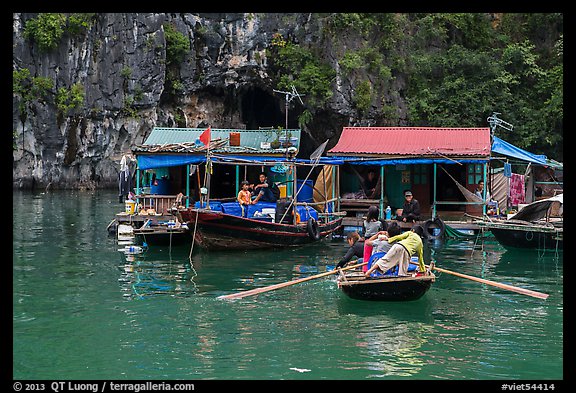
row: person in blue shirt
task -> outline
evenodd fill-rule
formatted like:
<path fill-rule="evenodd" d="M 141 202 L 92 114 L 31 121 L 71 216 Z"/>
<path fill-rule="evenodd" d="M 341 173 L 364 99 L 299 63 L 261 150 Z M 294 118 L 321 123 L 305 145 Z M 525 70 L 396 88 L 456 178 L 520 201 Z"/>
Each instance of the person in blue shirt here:
<path fill-rule="evenodd" d="M 256 195 L 256 197 L 252 202 L 252 204 L 256 204 L 260 200 L 268 202 L 276 202 L 279 196 L 280 192 L 279 188 L 270 180 L 268 180 L 266 173 L 262 172 L 259 176 L 260 183 L 252 187 L 253 191 L 253 195 Z"/>

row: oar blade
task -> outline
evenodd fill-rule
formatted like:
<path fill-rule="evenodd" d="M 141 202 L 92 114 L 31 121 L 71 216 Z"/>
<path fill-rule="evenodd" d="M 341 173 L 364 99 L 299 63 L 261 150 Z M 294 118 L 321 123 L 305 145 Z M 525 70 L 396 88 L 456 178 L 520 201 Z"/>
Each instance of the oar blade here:
<path fill-rule="evenodd" d="M 489 285 L 514 292 L 533 297 L 542 299 L 546 299 L 550 296 L 547 294 L 531 290 L 493 281 L 472 276 L 464 274 L 433 266 L 433 269 L 441 272 L 453 275 Z"/>

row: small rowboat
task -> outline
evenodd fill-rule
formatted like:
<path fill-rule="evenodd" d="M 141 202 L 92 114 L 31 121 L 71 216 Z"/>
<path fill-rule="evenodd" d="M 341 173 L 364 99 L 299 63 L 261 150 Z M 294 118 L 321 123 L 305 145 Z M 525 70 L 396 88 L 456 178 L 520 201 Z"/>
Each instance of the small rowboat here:
<path fill-rule="evenodd" d="M 382 276 L 366 278 L 362 272 L 355 271 L 345 272 L 341 271 L 338 276 L 337 283 L 339 289 L 351 298 L 355 299 L 364 300 L 393 301 L 405 301 L 416 300 L 422 297 L 430 288 L 435 281 L 436 277 L 431 271 L 424 274 L 415 274 L 408 276 Z"/>

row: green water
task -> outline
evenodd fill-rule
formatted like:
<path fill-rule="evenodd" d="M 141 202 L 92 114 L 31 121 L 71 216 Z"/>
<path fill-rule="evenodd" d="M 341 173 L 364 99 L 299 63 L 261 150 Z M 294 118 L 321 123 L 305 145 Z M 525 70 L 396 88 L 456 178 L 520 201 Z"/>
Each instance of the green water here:
<path fill-rule="evenodd" d="M 439 267 L 549 294 L 545 301 L 443 273 L 424 297 L 414 302 L 370 302 L 349 299 L 337 289 L 333 276 L 234 301 L 216 299 L 220 295 L 278 283 L 302 276 L 305 269 L 322 271 L 346 252 L 343 239 L 324 240 L 319 244 L 288 250 L 207 253 L 195 247 L 190 265 L 190 246 L 153 247 L 141 255 L 126 256 L 105 229 L 116 213 L 123 210 L 114 191 L 29 193 L 13 192 L 13 378 L 23 380 L 93 379 L 176 380 L 341 380 L 563 380 L 563 253 L 507 251 L 494 241 L 438 241 L 426 244 L 426 256 L 435 258 Z"/>

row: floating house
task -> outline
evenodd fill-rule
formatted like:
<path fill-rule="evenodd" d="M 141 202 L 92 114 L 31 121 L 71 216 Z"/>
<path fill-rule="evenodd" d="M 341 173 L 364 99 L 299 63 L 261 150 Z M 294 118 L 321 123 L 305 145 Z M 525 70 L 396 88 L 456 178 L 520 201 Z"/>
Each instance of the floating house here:
<path fill-rule="evenodd" d="M 184 194 L 187 208 L 191 200 L 200 201 L 201 189 L 206 184 L 210 184 L 210 197 L 218 199 L 226 198 L 235 199 L 242 180 L 247 179 L 254 183 L 258 181 L 258 174 L 268 165 L 274 181 L 286 184 L 282 191 L 291 188 L 294 176 L 273 168 L 274 162 L 285 160 L 287 156 L 294 156 L 298 153 L 301 129 L 268 129 L 250 130 L 228 129 L 210 129 L 210 142 L 208 146 L 199 140 L 206 128 L 167 128 L 155 127 L 144 143 L 131 149 L 137 160 L 136 183 L 136 194 L 141 199 L 154 198 L 159 195 L 168 197 L 167 203 L 162 204 L 165 208 L 170 207 L 179 193 Z M 230 164 L 213 166 L 207 175 L 205 168 L 208 148 L 212 163 Z"/>
<path fill-rule="evenodd" d="M 404 190 L 411 190 L 421 207 L 421 221 L 432 220 L 439 216 L 444 220 L 464 221 L 467 215 L 481 215 L 486 213 L 486 190 L 481 201 L 472 195 L 481 179 L 490 191 L 494 182 L 494 171 L 501 162 L 507 166 L 511 163 L 531 164 L 533 168 L 549 168 L 555 164 L 545 157 L 532 154 L 514 146 L 495 136 L 490 128 L 398 127 L 345 127 L 337 143 L 327 154 L 339 167 L 338 171 L 340 204 L 339 209 L 360 216 L 365 215 L 370 205 L 378 205 L 382 217 L 387 206 L 391 207 L 393 213 L 404 206 Z M 501 206 L 505 208 L 510 207 L 510 178 L 509 173 L 503 188 L 504 196 Z M 529 183 L 532 188 L 537 183 Z"/>
<path fill-rule="evenodd" d="M 404 201 L 404 190 L 411 190 L 414 196 L 419 201 L 423 217 L 433 218 L 440 212 L 465 211 L 468 204 L 478 205 L 478 202 L 468 202 L 459 190 L 452 178 L 472 191 L 479 180 L 487 177 L 487 168 L 490 158 L 490 128 L 444 128 L 422 127 L 345 127 L 336 145 L 327 152 L 328 156 L 341 159 L 343 163 L 340 172 L 341 209 L 348 211 L 358 210 L 365 212 L 370 204 L 376 204 L 382 213 L 388 205 L 394 210 L 402 208 Z M 372 198 L 361 193 L 367 193 L 362 188 L 370 172 L 375 173 L 378 178 Z"/>
<path fill-rule="evenodd" d="M 266 128 L 257 130 L 197 128 L 169 128 L 155 127 L 143 144 L 131 149 L 137 163 L 133 181 L 134 194 L 131 199 L 126 201 L 126 210 L 116 215 L 117 224 L 128 224 L 133 227 L 135 235 L 173 235 L 174 231 L 167 230 L 179 225 L 173 209 L 191 207 L 218 208 L 224 202 L 235 202 L 243 180 L 247 180 L 251 183 L 257 184 L 260 172 L 266 172 L 269 179 L 276 183 L 280 191 L 280 198 L 292 197 L 295 203 L 313 204 L 313 181 L 308 179 L 310 172 L 301 169 L 318 164 L 296 158 L 300 145 L 301 129 Z M 188 228 L 181 228 L 178 232 L 185 233 Z"/>
<path fill-rule="evenodd" d="M 524 195 L 520 205 L 551 196 L 562 189 L 562 164 L 523 150 L 495 136 L 490 128 L 402 127 L 345 127 L 334 147 L 304 172 L 301 166 L 286 166 L 287 161 L 306 164 L 304 159 L 297 159 L 301 141 L 301 130 L 272 128 L 254 130 L 232 129 L 210 129 L 209 145 L 200 140 L 207 128 L 171 128 L 155 127 L 143 144 L 131 149 L 137 161 L 134 182 L 137 208 L 117 215 L 118 221 L 142 221 L 142 226 L 152 217 L 151 225 L 172 221 L 171 210 L 176 203 L 185 207 L 200 203 L 211 207 L 211 202 L 234 201 L 242 180 L 257 182 L 259 172 L 266 171 L 270 179 L 279 185 L 282 197 L 297 195 L 298 202 L 311 203 L 321 212 L 346 212 L 347 216 L 344 225 L 361 226 L 362 219 L 371 205 L 379 206 L 382 219 L 387 206 L 391 207 L 393 217 L 404 202 L 404 190 L 411 190 L 421 207 L 421 222 L 440 218 L 458 229 L 477 229 L 472 223 L 474 218 L 486 213 L 486 193 L 482 201 L 472 197 L 479 180 L 483 180 L 492 198 L 496 200 L 502 212 L 511 208 L 519 208 L 517 198 L 511 193 L 513 182 L 520 178 Z M 137 214 L 152 210 L 154 217 Z M 209 194 L 205 193 L 205 185 L 210 185 Z M 209 149 L 210 164 L 206 165 Z"/>

